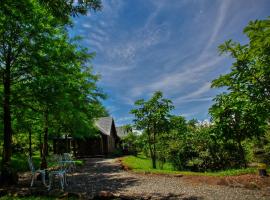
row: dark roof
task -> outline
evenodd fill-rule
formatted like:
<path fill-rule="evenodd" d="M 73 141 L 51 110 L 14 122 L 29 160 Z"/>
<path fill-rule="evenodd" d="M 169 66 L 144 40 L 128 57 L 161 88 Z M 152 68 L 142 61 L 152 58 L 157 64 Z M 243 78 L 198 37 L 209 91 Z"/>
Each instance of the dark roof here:
<path fill-rule="evenodd" d="M 128 135 L 128 132 L 124 126 L 120 126 L 122 127 L 116 127 L 117 135 L 121 138 L 122 138 Z"/>
<path fill-rule="evenodd" d="M 100 131 L 105 135 L 110 135 L 113 121 L 113 118 L 111 117 L 101 117 L 103 118 L 98 118 L 95 122 L 95 124 Z"/>

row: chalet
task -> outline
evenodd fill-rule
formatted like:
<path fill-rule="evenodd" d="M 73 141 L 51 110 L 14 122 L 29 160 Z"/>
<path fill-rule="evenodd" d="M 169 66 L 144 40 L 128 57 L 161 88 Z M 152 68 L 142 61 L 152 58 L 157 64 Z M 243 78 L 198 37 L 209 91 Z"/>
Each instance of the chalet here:
<path fill-rule="evenodd" d="M 117 134 L 120 139 L 121 139 L 128 135 L 129 132 L 128 131 L 126 127 L 124 126 L 119 126 L 121 127 L 116 127 Z"/>
<path fill-rule="evenodd" d="M 68 151 L 72 150 L 75 156 L 78 157 L 104 156 L 114 152 L 119 146 L 120 139 L 117 135 L 117 133 L 114 121 L 112 117 L 101 117 L 103 118 L 98 118 L 95 123 L 96 126 L 98 130 L 99 135 L 100 136 L 92 138 L 94 137 L 85 138 L 81 139 L 68 137 L 60 138 L 55 138 L 53 141 L 53 145 L 54 153 L 63 153 L 63 151 L 69 152 Z"/>

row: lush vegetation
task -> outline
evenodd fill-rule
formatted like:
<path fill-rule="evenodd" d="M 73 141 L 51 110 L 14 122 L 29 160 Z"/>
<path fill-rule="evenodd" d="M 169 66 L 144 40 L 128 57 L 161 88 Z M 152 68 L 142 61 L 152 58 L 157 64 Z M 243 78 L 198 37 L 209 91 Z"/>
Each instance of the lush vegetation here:
<path fill-rule="evenodd" d="M 7 0 L 1 0 L 0 13 L 0 74 L 2 78 L 0 89 L 1 104 L 0 109 L 0 150 L 2 155 L 0 180 L 1 184 L 16 183 L 17 179 L 16 172 L 25 170 L 26 165 L 26 156 L 32 156 L 36 165 L 46 169 L 50 164 L 48 160 L 51 149 L 50 138 L 60 136 L 86 137 L 96 133 L 93 123 L 95 118 L 108 115 L 101 102 L 106 96 L 97 85 L 100 76 L 93 73 L 91 64 L 94 54 L 80 45 L 79 38 L 71 38 L 67 30 L 72 27 L 72 17 L 86 14 L 90 10 L 97 11 L 101 9 L 101 0 L 70 1 L 60 0 L 25 0 L 21 1 Z M 212 120 L 208 123 L 200 123 L 195 120 L 187 120 L 183 117 L 171 114 L 174 108 L 172 101 L 163 97 L 162 91 L 155 92 L 149 100 L 142 99 L 135 102 L 135 108 L 130 111 L 135 117 L 134 126 L 142 132 L 141 136 L 131 133 L 124 139 L 123 144 L 127 145 L 130 152 L 136 154 L 141 151 L 145 157 L 128 157 L 123 161 L 136 170 L 176 172 L 186 170 L 196 172 L 204 172 L 222 175 L 222 173 L 213 171 L 227 170 L 223 174 L 243 173 L 253 171 L 247 167 L 249 163 L 256 162 L 270 163 L 270 133 L 269 128 L 270 94 L 270 19 L 251 21 L 243 31 L 249 40 L 247 44 L 241 44 L 228 40 L 218 48 L 221 54 L 229 54 L 234 60 L 229 73 L 219 77 L 212 82 L 212 87 L 223 88 L 224 92 L 216 96 L 213 100 L 213 104 L 209 111 Z"/>
<path fill-rule="evenodd" d="M 26 0 L 22 1 L 2 0 L 0 10 L 0 73 L 2 78 L 0 89 L 1 103 L 0 114 L 1 126 L 0 139 L 2 157 L 0 183 L 15 183 L 17 178 L 13 163 L 21 161 L 22 154 L 18 156 L 19 151 L 31 156 L 34 152 L 39 151 L 40 168 L 48 167 L 47 157 L 51 148 L 49 138 L 55 136 L 71 135 L 75 137 L 83 137 L 90 134 L 95 133 L 93 123 L 94 118 L 107 115 L 106 110 L 99 101 L 106 97 L 96 84 L 99 79 L 98 75 L 94 74 L 90 64 L 94 54 L 79 45 L 78 38 L 70 38 L 67 30 L 72 26 L 72 16 L 85 15 L 89 9 L 96 10 L 101 10 L 101 2 L 97 0 L 77 1 L 47 1 Z"/>
<path fill-rule="evenodd" d="M 122 161 L 123 165 L 135 172 L 142 173 L 164 174 L 179 174 L 184 175 L 205 176 L 233 176 L 245 174 L 250 174 L 255 173 L 257 172 L 256 168 L 250 168 L 230 169 L 214 172 L 202 172 L 182 171 L 176 171 L 171 163 L 167 163 L 163 165 L 163 167 L 160 166 L 158 161 L 157 169 L 153 169 L 152 166 L 151 159 L 148 158 L 142 155 L 138 156 L 134 156 L 130 155 L 131 156 L 126 156 L 122 158 Z"/>
<path fill-rule="evenodd" d="M 200 123 L 195 120 L 188 121 L 184 117 L 172 115 L 173 104 L 170 100 L 163 98 L 162 92 L 157 92 L 147 101 L 142 99 L 135 102 L 135 108 L 130 111 L 135 117 L 134 124 L 135 128 L 144 132 L 135 139 L 133 134 L 126 137 L 127 144 L 133 141 L 133 144 L 129 144 L 133 152 L 143 152 L 146 157 L 151 158 L 153 169 L 157 168 L 156 161 L 160 163 L 161 169 L 166 166 L 166 163 L 171 163 L 174 170 L 187 170 L 200 172 L 226 170 L 236 168 L 246 168 L 248 164 L 253 162 L 269 164 L 269 146 L 270 142 L 269 138 L 269 134 L 270 76 L 270 19 L 251 21 L 243 31 L 249 39 L 248 43 L 243 45 L 230 40 L 219 46 L 220 54 L 228 53 L 234 60 L 231 70 L 228 74 L 222 75 L 212 82 L 212 87 L 222 87 L 224 92 L 216 96 L 213 100 L 213 104 L 209 111 L 211 118 L 210 123 Z"/>

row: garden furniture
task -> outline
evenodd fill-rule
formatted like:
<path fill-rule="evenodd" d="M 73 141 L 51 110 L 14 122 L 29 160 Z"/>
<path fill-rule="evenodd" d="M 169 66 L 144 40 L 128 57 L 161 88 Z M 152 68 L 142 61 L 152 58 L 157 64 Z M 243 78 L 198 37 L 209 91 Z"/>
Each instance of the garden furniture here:
<path fill-rule="evenodd" d="M 63 191 L 66 184 L 67 186 L 66 175 L 66 169 L 59 169 L 57 170 L 50 170 L 49 173 L 49 183 L 48 190 L 51 190 L 52 189 L 52 185 L 55 177 L 58 177 L 59 179 L 60 186 Z"/>
<path fill-rule="evenodd" d="M 40 169 L 36 170 L 35 168 L 31 157 L 28 157 L 28 161 L 29 167 L 31 171 L 31 183 L 30 187 L 32 187 L 37 176 L 39 174 L 41 175 L 42 181 L 45 186 L 47 186 L 45 180 L 46 173 L 46 169 Z"/>
<path fill-rule="evenodd" d="M 68 172 L 73 171 L 75 169 L 75 165 L 76 161 L 72 159 L 72 157 L 70 153 L 64 153 L 62 157 L 62 160 L 60 160 L 60 164 L 65 166 Z"/>

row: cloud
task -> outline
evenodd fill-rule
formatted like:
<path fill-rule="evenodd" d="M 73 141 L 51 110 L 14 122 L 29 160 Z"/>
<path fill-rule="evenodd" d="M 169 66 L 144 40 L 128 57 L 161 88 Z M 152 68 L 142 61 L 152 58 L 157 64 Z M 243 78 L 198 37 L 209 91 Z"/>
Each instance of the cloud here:
<path fill-rule="evenodd" d="M 203 86 L 196 90 L 187 94 L 188 95 L 181 96 L 175 99 L 174 101 L 176 104 L 176 105 L 180 103 L 186 102 L 199 101 L 208 101 L 212 99 L 211 97 L 202 97 L 202 95 L 205 96 L 205 95 L 211 88 L 211 84 L 210 82 L 206 82 Z"/>
<path fill-rule="evenodd" d="M 196 117 L 202 119 L 209 117 L 207 113 L 212 97 L 216 95 L 218 91 L 209 88 L 210 82 L 219 75 L 228 71 L 231 62 L 228 58 L 218 56 L 217 45 L 230 38 L 241 42 L 246 39 L 242 35 L 242 29 L 250 19 L 267 17 L 270 6 L 267 0 L 256 1 L 252 0 L 243 0 L 235 1 L 229 0 L 219 1 L 171 0 L 169 3 L 163 0 L 151 0 L 147 1 L 141 0 L 134 1 L 116 0 L 105 0 L 103 4 L 103 12 L 91 13 L 91 16 L 76 18 L 75 32 L 81 34 L 85 37 L 83 44 L 97 53 L 93 63 L 94 69 L 103 76 L 99 84 L 106 90 L 115 101 L 106 101 L 114 117 L 119 117 L 121 123 L 127 123 L 131 120 L 128 113 L 137 99 L 141 98 L 148 99 L 154 91 L 159 90 L 163 91 L 165 96 L 175 101 L 176 111 L 180 111 L 188 117 Z"/>
<path fill-rule="evenodd" d="M 220 36 L 220 32 L 225 21 L 226 17 L 227 16 L 229 7 L 231 3 L 231 0 L 223 0 L 225 1 L 221 1 L 220 5 L 217 12 L 218 14 L 217 18 L 216 16 L 216 21 L 213 27 L 213 30 L 211 34 L 209 39 L 206 44 L 207 44 L 204 49 L 203 52 L 208 51 L 211 46 L 216 42 L 218 36 Z"/>
<path fill-rule="evenodd" d="M 200 77 L 203 77 L 204 73 L 212 67 L 214 67 L 225 58 L 220 57 L 216 57 L 211 60 L 205 60 L 204 62 L 200 60 L 196 61 L 193 62 L 195 63 L 189 63 L 189 65 L 185 67 L 185 70 L 183 70 L 175 72 L 175 71 L 165 74 L 164 74 L 159 77 L 154 81 L 146 85 L 142 85 L 138 87 L 134 87 L 129 94 L 133 97 L 137 97 L 143 94 L 147 93 L 151 93 L 154 91 L 159 90 L 164 91 L 167 95 L 177 92 L 182 89 L 186 87 L 188 84 L 192 84 L 196 83 L 200 81 Z"/>

